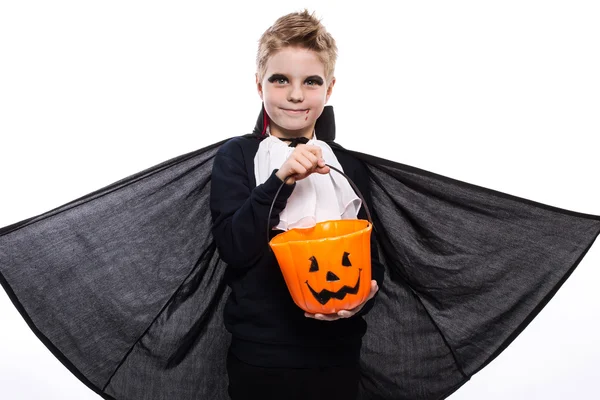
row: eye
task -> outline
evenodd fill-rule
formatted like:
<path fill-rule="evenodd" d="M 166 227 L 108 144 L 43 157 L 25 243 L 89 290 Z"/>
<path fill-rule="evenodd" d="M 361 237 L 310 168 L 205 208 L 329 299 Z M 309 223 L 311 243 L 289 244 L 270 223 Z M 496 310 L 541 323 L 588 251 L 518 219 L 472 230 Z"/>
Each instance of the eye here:
<path fill-rule="evenodd" d="M 275 74 L 271 76 L 268 78 L 268 82 L 282 85 L 288 82 L 288 79 L 283 75 L 279 74 Z"/>
<path fill-rule="evenodd" d="M 317 272 L 319 269 L 318 263 L 315 257 L 313 255 L 309 260 L 311 261 L 311 265 L 309 271 L 310 272 Z"/>
<path fill-rule="evenodd" d="M 310 78 L 305 81 L 310 86 L 320 86 L 323 84 L 323 80 L 322 79 L 318 77 L 313 77 L 315 78 Z"/>
<path fill-rule="evenodd" d="M 346 267 L 348 267 L 352 266 L 352 265 L 349 259 L 349 255 L 351 255 L 347 252 L 344 252 L 342 260 L 342 265 Z"/>

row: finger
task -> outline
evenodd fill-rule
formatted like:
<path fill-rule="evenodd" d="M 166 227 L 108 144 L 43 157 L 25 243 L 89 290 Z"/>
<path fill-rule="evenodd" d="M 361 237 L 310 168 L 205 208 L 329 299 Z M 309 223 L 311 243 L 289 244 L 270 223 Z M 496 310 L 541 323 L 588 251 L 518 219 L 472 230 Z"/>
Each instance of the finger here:
<path fill-rule="evenodd" d="M 340 310 L 338 313 L 339 316 L 343 318 L 348 318 L 352 316 L 358 312 L 362 307 L 362 305 L 359 306 L 351 310 Z"/>
<path fill-rule="evenodd" d="M 370 293 L 367 299 L 367 301 L 373 298 L 379 289 L 379 288 L 376 281 L 372 279 L 371 284 L 371 288 Z"/>
<path fill-rule="evenodd" d="M 310 162 L 310 169 L 314 169 L 320 166 L 319 165 L 320 158 L 318 157 L 313 153 L 305 149 L 303 150 L 302 150 L 297 153 L 299 158 L 303 157 Z"/>
<path fill-rule="evenodd" d="M 306 145 L 302 147 L 297 147 L 297 152 L 310 155 L 310 156 L 316 160 L 321 159 L 322 157 L 321 153 L 321 148 L 317 146 L 310 145 Z"/>
<path fill-rule="evenodd" d="M 340 317 L 335 314 L 324 314 L 316 313 L 315 316 L 316 319 L 326 321 L 332 321 L 340 319 Z"/>
<path fill-rule="evenodd" d="M 345 312 L 344 315 L 348 315 L 348 317 L 352 316 L 360 311 L 364 306 L 368 300 L 365 300 L 363 303 L 356 307 L 352 309 L 348 310 L 342 310 L 339 312 Z M 349 314 L 346 314 L 347 313 Z"/>
<path fill-rule="evenodd" d="M 379 289 L 376 281 L 372 279 L 371 284 L 371 290 L 368 297 L 367 298 L 363 303 L 356 307 L 352 309 L 348 310 L 342 310 L 337 314 L 346 318 L 355 314 L 361 310 L 367 302 L 373 298 Z M 351 313 L 347 317 L 345 312 Z"/>
<path fill-rule="evenodd" d="M 371 291 L 369 295 L 365 301 L 365 302 L 370 301 L 374 297 L 376 292 L 375 291 Z"/>
<path fill-rule="evenodd" d="M 295 175 L 302 176 L 306 174 L 307 170 L 302 164 L 295 159 L 290 159 L 289 162 L 290 175 Z"/>
<path fill-rule="evenodd" d="M 306 145 L 300 149 L 297 154 L 301 154 L 307 158 L 311 163 L 310 169 L 306 164 L 304 164 L 307 168 L 319 173 L 324 174 L 329 173 L 329 167 L 326 166 L 326 162 L 322 157 L 322 152 L 321 148 L 317 146 L 312 146 Z"/>
<path fill-rule="evenodd" d="M 317 167 L 315 170 L 315 172 L 322 174 L 328 174 L 330 172 L 330 168 L 328 166 L 324 166 L 322 167 Z"/>
<path fill-rule="evenodd" d="M 305 317 L 310 318 L 316 319 L 320 320 L 331 321 L 338 319 L 340 319 L 335 316 L 335 314 L 322 314 L 316 313 L 318 314 L 313 314 L 306 312 L 304 313 Z"/>
<path fill-rule="evenodd" d="M 304 145 L 302 149 L 310 152 L 315 155 L 318 159 L 322 159 L 323 158 L 322 154 L 322 150 L 319 146 L 313 145 Z"/>
<path fill-rule="evenodd" d="M 305 152 L 307 153 L 299 153 L 295 156 L 295 160 L 299 162 L 307 171 L 311 171 L 315 169 L 317 165 L 317 161 L 315 156 L 311 153 Z"/>

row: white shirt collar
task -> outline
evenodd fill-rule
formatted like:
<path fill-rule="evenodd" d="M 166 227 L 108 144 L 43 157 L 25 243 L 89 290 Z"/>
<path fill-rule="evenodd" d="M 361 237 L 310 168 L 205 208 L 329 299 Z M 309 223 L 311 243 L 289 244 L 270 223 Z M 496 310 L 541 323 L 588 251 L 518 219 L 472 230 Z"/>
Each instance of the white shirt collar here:
<path fill-rule="evenodd" d="M 268 136 L 272 136 L 270 132 L 270 125 L 267 125 L 266 131 L 266 135 Z M 311 139 L 309 140 L 318 140 L 316 134 L 316 130 L 313 130 L 313 135 Z M 275 136 L 272 137 L 280 139 L 279 138 Z"/>

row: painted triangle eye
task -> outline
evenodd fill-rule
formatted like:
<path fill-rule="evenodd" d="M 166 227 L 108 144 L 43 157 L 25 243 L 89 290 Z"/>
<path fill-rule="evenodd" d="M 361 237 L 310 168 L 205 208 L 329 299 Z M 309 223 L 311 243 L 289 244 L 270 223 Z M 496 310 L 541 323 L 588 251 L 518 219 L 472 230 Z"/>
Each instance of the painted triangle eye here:
<path fill-rule="evenodd" d="M 351 261 L 350 263 L 349 256 L 350 254 L 348 252 L 344 252 L 343 256 L 342 263 L 343 266 L 348 267 L 352 266 Z"/>
<path fill-rule="evenodd" d="M 310 272 L 317 272 L 319 269 L 318 263 L 315 257 L 313 255 L 309 260 L 311 261 L 311 265 L 309 271 Z"/>

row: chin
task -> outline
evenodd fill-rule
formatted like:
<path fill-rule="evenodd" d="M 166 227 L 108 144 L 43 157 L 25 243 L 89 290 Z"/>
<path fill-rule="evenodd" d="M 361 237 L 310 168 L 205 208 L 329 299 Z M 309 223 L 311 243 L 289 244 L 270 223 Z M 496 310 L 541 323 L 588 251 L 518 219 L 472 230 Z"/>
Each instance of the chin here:
<path fill-rule="evenodd" d="M 299 132 L 308 127 L 308 125 L 305 125 L 297 127 L 292 127 L 286 128 L 288 127 L 281 127 L 287 131 L 292 132 Z"/>
<path fill-rule="evenodd" d="M 302 121 L 302 123 L 291 123 L 293 124 L 285 123 L 280 123 L 277 121 L 271 121 L 273 122 L 278 126 L 283 129 L 290 131 L 298 131 L 304 129 L 314 123 L 314 121 Z"/>

